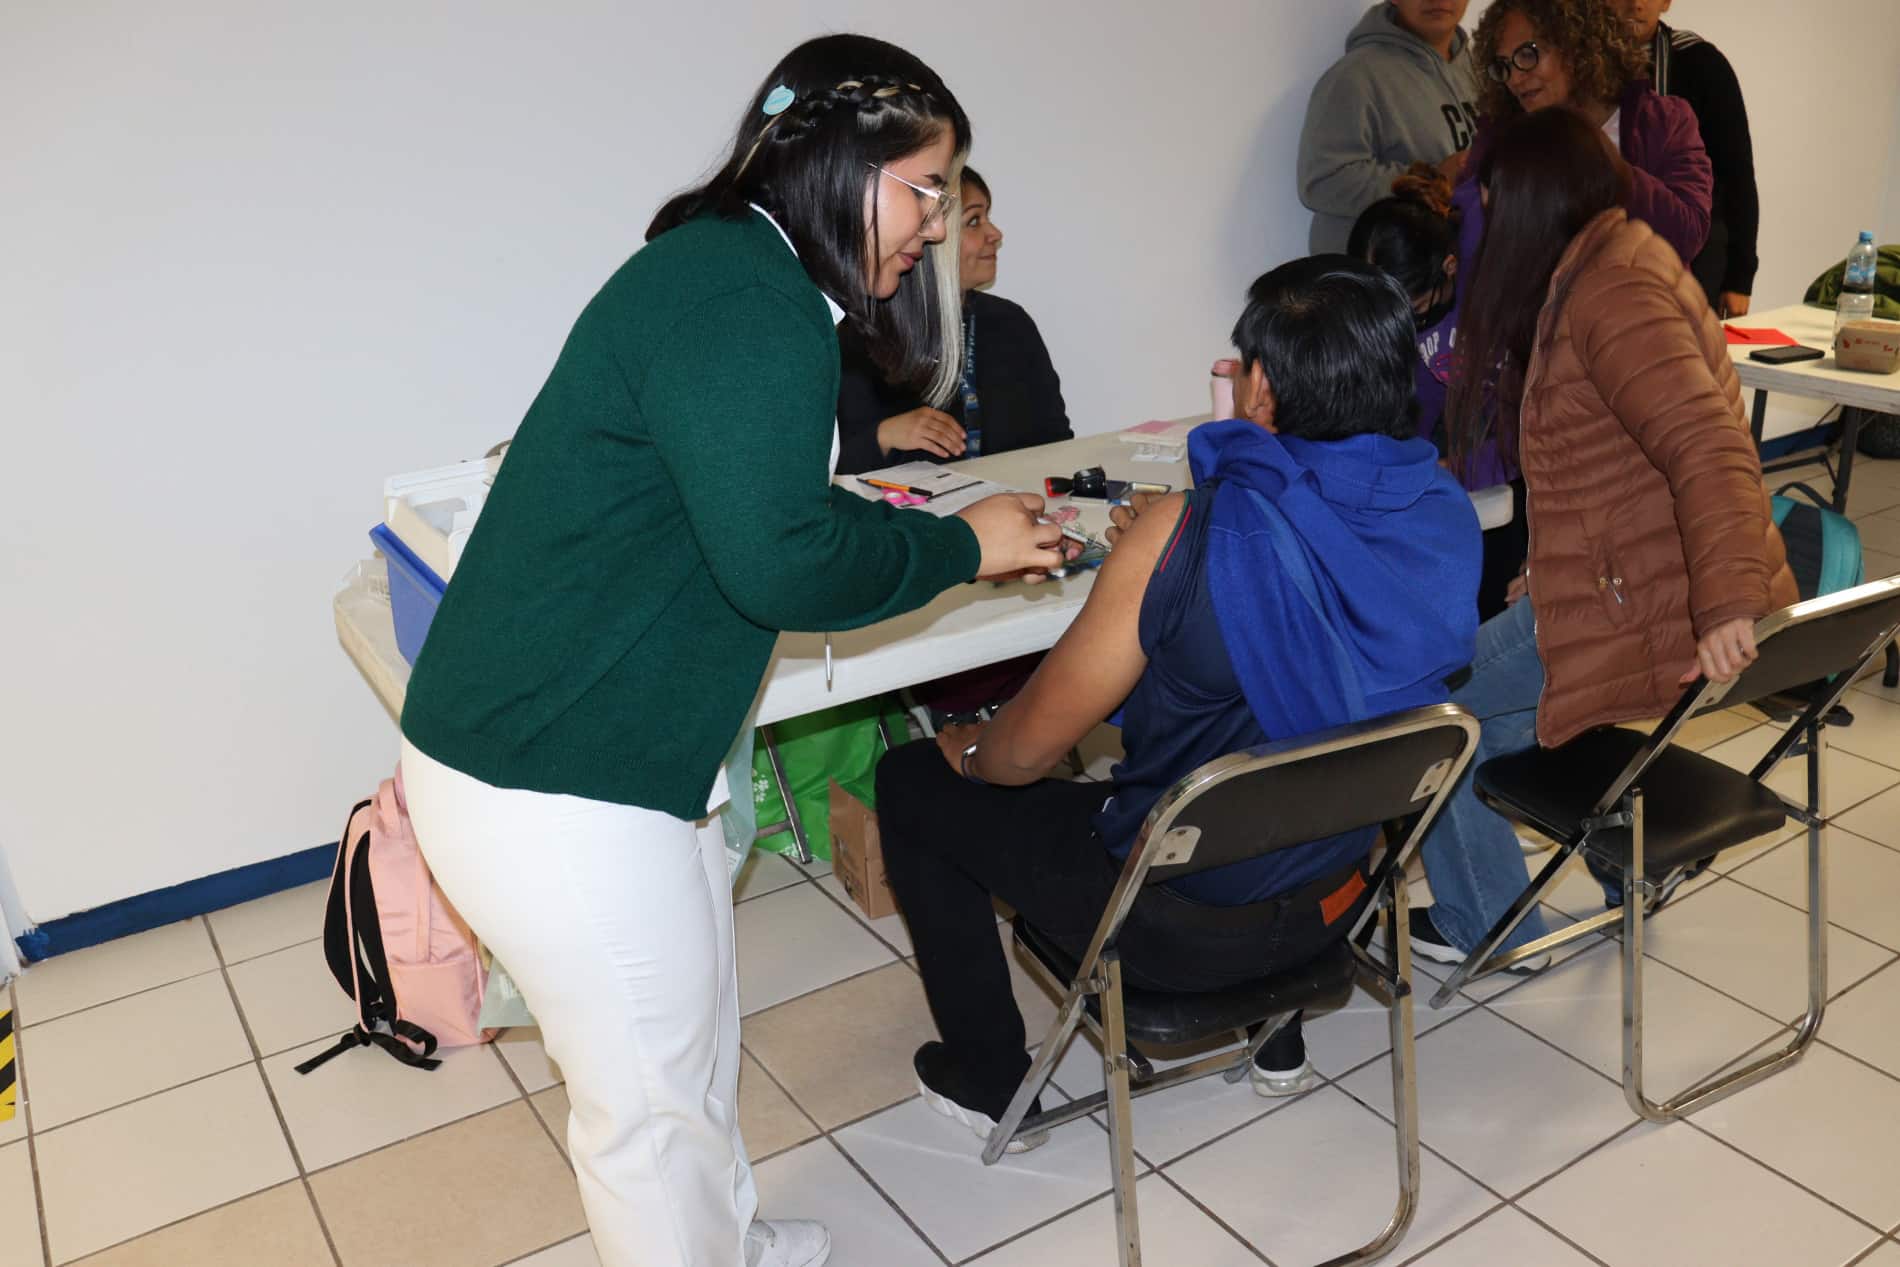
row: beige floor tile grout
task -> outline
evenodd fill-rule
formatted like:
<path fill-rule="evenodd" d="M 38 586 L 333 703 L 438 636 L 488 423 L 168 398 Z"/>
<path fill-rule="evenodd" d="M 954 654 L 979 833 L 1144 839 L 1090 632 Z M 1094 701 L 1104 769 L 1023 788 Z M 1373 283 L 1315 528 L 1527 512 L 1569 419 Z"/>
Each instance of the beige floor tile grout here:
<path fill-rule="evenodd" d="M 1609 1263 L 1536 1215 L 1510 1201 L 1504 1208 L 1511 1210 L 1530 1221 L 1548 1234 L 1573 1250 L 1579 1255 L 1598 1267 L 1612 1267 Z"/>
<path fill-rule="evenodd" d="M 22 1114 L 26 1131 L 25 1139 L 34 1198 L 43 1267 L 52 1267 L 49 1230 L 47 1225 L 44 1195 L 37 1156 L 37 1142 L 32 1123 L 32 1106 L 28 1088 L 24 1038 L 17 1023 L 18 1014 L 17 995 L 13 981 L 7 983 L 9 1005 L 16 1020 L 14 1035 L 14 1064 L 16 1084 L 16 1112 Z"/>
<path fill-rule="evenodd" d="M 58 1134 L 70 1128 L 106 1115 L 141 1104 L 164 1095 L 225 1075 L 254 1063 L 253 1059 L 247 1058 L 221 1068 L 203 1073 L 166 1087 L 151 1091 L 41 1130 L 32 1131 L 40 1138 Z"/>
<path fill-rule="evenodd" d="M 1693 1114 L 1678 1120 L 1703 1136 L 1771 1173 L 1869 1231 L 1878 1239 L 1887 1234 L 1880 1226 L 1851 1211 L 1825 1194 L 1785 1173 L 1766 1160 L 1751 1153 L 1701 1125 Z M 1749 1055 L 1760 1050 L 1762 1045 L 1750 1049 Z"/>
<path fill-rule="evenodd" d="M 1820 1031 L 1815 1040 L 1815 1044 L 1826 1048 L 1834 1054 L 1852 1063 L 1862 1066 L 1870 1071 L 1896 1081 L 1900 1081 L 1900 1075 L 1884 1068 L 1828 1040 L 1825 1020 Z M 1839 1005 L 1840 997 L 1830 1001 L 1830 1009 Z M 1864 979 L 1853 988 L 1865 983 Z M 1792 1024 L 1784 1029 L 1794 1029 Z"/>
<path fill-rule="evenodd" d="M 288 1129 L 285 1125 L 281 1110 L 277 1110 L 280 1127 L 285 1129 L 286 1139 L 291 1144 L 293 1158 L 298 1168 L 299 1178 L 302 1182 L 307 1197 L 311 1202 L 313 1211 L 331 1252 L 334 1262 L 340 1265 L 341 1261 L 318 1202 L 315 1197 L 310 1182 L 312 1178 L 403 1144 L 419 1139 L 465 1122 L 489 1112 L 505 1108 L 515 1101 L 505 1101 L 498 1104 L 441 1124 L 345 1159 L 314 1171 L 306 1171 L 295 1149 L 294 1140 L 290 1140 Z M 267 1188 L 245 1193 L 231 1199 L 181 1217 L 110 1246 L 106 1246 L 91 1252 L 95 1254 L 125 1245 L 166 1230 L 187 1221 L 228 1207 L 255 1196 L 260 1192 L 271 1190 Z M 559 1244 L 576 1237 L 567 1237 L 553 1244 Z M 529 1111 L 538 1118 L 530 1104 Z M 273 1107 L 276 1108 L 275 1098 L 272 1094 Z M 269 1090 L 268 1078 L 265 1086 Z M 50 1264 L 50 1250 L 47 1257 Z M 189 1082 L 179 1086 L 191 1085 Z M 542 1252 L 538 1249 L 531 1253 Z M 283 1185 L 271 1185 L 272 1188 Z M 552 1247 L 544 1245 L 543 1249 Z"/>
<path fill-rule="evenodd" d="M 1534 1192 L 1551 1183 L 1590 1157 L 1609 1147 L 1646 1124 L 1644 1119 L 1632 1115 L 1632 1119 L 1607 1137 L 1585 1149 L 1575 1157 L 1506 1199 L 1506 1204 L 1527 1214 L 1519 1203 Z"/>
<path fill-rule="evenodd" d="M 1572 1052 L 1560 1046 L 1538 1033 L 1519 1023 L 1513 1018 L 1490 1007 L 1490 1003 L 1511 992 L 1507 991 L 1497 996 L 1461 1013 L 1460 1016 L 1468 1015 L 1472 1012 L 1481 1010 L 1488 1012 L 1497 1019 L 1519 1030 L 1538 1042 L 1570 1060 L 1594 1075 L 1609 1082 L 1620 1089 L 1621 1085 L 1620 1079 L 1611 1077 Z M 1540 1178 L 1520 1191 L 1503 1195 L 1502 1199 L 1514 1206 L 1531 1192 L 1549 1182 L 1574 1166 L 1600 1148 L 1625 1134 L 1630 1129 L 1643 1123 L 1644 1119 L 1640 1118 L 1634 1118 L 1628 1125 L 1620 1129 L 1605 1140 L 1587 1149 L 1579 1155 L 1550 1173 Z M 1780 1035 L 1791 1027 L 1787 1023 L 1777 1021 L 1781 1028 L 1778 1032 L 1750 1048 L 1746 1049 L 1739 1055 L 1727 1058 L 1712 1066 L 1708 1072 L 1712 1073 L 1735 1064 L 1767 1046 L 1778 1041 Z M 1390 1122 L 1391 1118 L 1376 1107 L 1352 1095 L 1350 1091 L 1342 1086 L 1339 1089 L 1385 1121 Z M 1486 1190 L 1494 1193 L 1498 1190 L 1478 1180 L 1476 1176 L 1470 1175 L 1454 1163 L 1449 1163 L 1449 1159 L 1431 1149 L 1429 1145 L 1421 1144 L 1425 1147 L 1453 1166 Z M 1381 1055 L 1361 1064 L 1348 1073 L 1364 1068 L 1390 1053 L 1382 1053 Z M 1766 1163 L 1757 1158 L 1749 1158 L 1772 1171 L 1773 1167 L 1768 1167 Z M 1553 964 L 1553 968 L 1561 966 Z M 1348 1075 L 1341 1075 L 1342 1079 Z M 1528 981 L 1536 978 L 1527 978 Z M 1803 1186 L 1796 1183 L 1797 1187 Z M 1696 980 L 1692 976 L 1690 980 Z M 1514 985 L 1511 989 L 1517 989 Z M 1760 1013 L 1765 1016 L 1769 1014 Z M 1796 1182 L 1790 1179 L 1791 1183 Z M 1784 1174 L 1783 1178 L 1788 1178 Z M 1698 984 L 1707 984 L 1698 982 Z M 1685 972 L 1683 975 L 1688 976 Z"/>
<path fill-rule="evenodd" d="M 1793 1028 L 1793 1022 L 1787 1019 L 1776 1015 L 1739 998 L 1718 986 L 1704 980 L 1687 970 L 1665 961 L 1657 957 L 1646 949 L 1644 958 L 1649 962 L 1675 972 L 1689 980 L 1715 993 L 1723 998 L 1756 1014 L 1775 1023 L 1778 1027 L 1777 1035 Z M 1881 961 L 1872 969 L 1844 986 L 1831 990 L 1827 1002 L 1829 1007 L 1833 1007 L 1846 995 L 1900 961 L 1900 954 L 1894 954 L 1890 953 L 1890 957 Z M 1499 1018 L 1527 1033 L 1575 1060 L 1580 1060 L 1580 1058 L 1548 1041 L 1514 1020 L 1509 1016 L 1488 1006 L 1522 986 L 1538 978 L 1531 977 L 1513 985 L 1510 989 L 1503 991 L 1489 999 L 1483 1001 L 1477 1005 L 1491 1011 Z M 1699 894 L 1715 887 L 1712 883 L 1684 896 L 1676 900 L 1686 902 Z M 1742 1057 L 1737 1056 L 1715 1066 L 1710 1070 L 1713 1072 L 1734 1063 Z M 1747 1050 L 1751 1052 L 1775 1040 L 1774 1035 L 1751 1048 Z M 1620 940 L 1611 938 L 1605 933 L 1599 933 L 1607 940 L 1618 946 L 1618 954 L 1621 955 Z M 1874 1069 L 1899 1082 L 1900 1077 L 1870 1065 Z M 1602 1076 L 1607 1077 L 1602 1071 L 1586 1064 L 1588 1068 Z M 1674 909 L 1677 904 L 1673 901 L 1667 909 Z M 1843 930 L 1851 936 L 1860 936 L 1848 930 Z M 1553 964 L 1551 971 L 1563 966 L 1558 964 Z M 1616 1079 L 1609 1079 L 1614 1083 L 1620 1087 L 1620 1081 Z M 1880 946 L 1880 943 L 1869 941 L 1873 945 Z M 1365 1063 L 1372 1063 L 1366 1062 L 1355 1068 L 1363 1068 Z M 1760 894 L 1760 896 L 1771 897 L 1771 895 Z"/>
<path fill-rule="evenodd" d="M 497 1043 L 492 1041 L 485 1045 L 494 1048 L 507 1077 L 516 1087 L 519 1094 L 518 1099 L 527 1104 L 531 1115 L 554 1145 L 570 1172 L 575 1170 L 568 1150 L 557 1136 L 552 1126 L 533 1103 L 533 1095 L 529 1093 L 511 1063 L 500 1053 Z M 559 1087 L 565 1088 L 566 1083 L 564 1075 L 560 1081 L 542 1090 L 543 1092 Z"/>
<path fill-rule="evenodd" d="M 549 1250 L 577 1241 L 588 1238 L 592 1233 L 583 1232 L 578 1234 L 565 1236 L 558 1240 L 531 1250 L 496 1265 L 496 1267 L 512 1267 Z"/>
<path fill-rule="evenodd" d="M 1847 1210 L 1825 1195 L 1779 1170 L 1763 1158 L 1757 1157 L 1743 1149 L 1717 1136 L 1697 1123 L 1693 1114 L 1675 1121 L 1691 1126 L 1702 1134 L 1782 1179 L 1786 1182 L 1814 1197 L 1854 1221 L 1879 1233 L 1880 1229 L 1875 1225 Z M 1520 1192 L 1513 1194 L 1509 1199 L 1513 1207 L 1532 1191 L 1548 1183 L 1605 1145 L 1624 1135 L 1631 1129 L 1644 1124 L 1645 1119 L 1635 1117 L 1630 1124 L 1600 1144 L 1589 1149 L 1557 1170 L 1539 1180 Z M 1709 1073 L 1713 1073 L 1742 1063 L 1768 1048 L 1785 1041 L 1785 1036 L 1794 1026 L 1783 1022 L 1778 1031 L 1738 1054 L 1714 1066 Z M 1610 1077 L 1573 1054 L 1518 1024 L 1510 1017 L 1495 1013 L 1502 1020 L 1517 1027 L 1551 1048 L 1570 1058 L 1620 1088 L 1620 1079 L 1615 1079 Z M 1873 1066 L 1867 1066 L 1880 1074 L 1886 1072 Z M 1883 968 L 1890 965 L 1888 964 L 1882 964 Z M 1856 985 L 1862 983 L 1857 980 Z"/>
<path fill-rule="evenodd" d="M 1450 1244 L 1485 1220 L 1504 1210 L 1513 1208 L 1510 1202 L 1504 1201 L 1487 1208 L 1465 1223 L 1434 1241 L 1416 1249 L 1409 1246 L 1404 1247 L 1405 1256 L 1395 1267 L 1404 1267 Z"/>
<path fill-rule="evenodd" d="M 863 970 L 855 972 L 778 1001 L 757 1010 L 740 1014 L 742 1033 L 745 1021 L 807 998 L 830 988 L 871 974 L 901 963 L 911 967 L 914 973 L 915 968 L 911 961 L 901 956 L 896 957 Z"/>
<path fill-rule="evenodd" d="M 1057 1222 L 1112 1196 L 1112 1189 L 1096 1194 L 1016 1232 L 957 1261 L 958 1267 L 1020 1241 L 1048 1227 Z M 1242 1244 L 1258 1257 L 1271 1264 L 1258 1249 L 1243 1240 Z M 1137 1175 L 1138 1180 L 1148 1174 L 1157 1172 L 1143 1172 Z"/>
<path fill-rule="evenodd" d="M 51 1024 L 177 985 L 211 975 L 222 970 L 223 964 L 217 963 L 211 968 L 186 974 L 177 978 L 142 988 L 40 1020 L 23 1022 L 18 1028 L 22 1029 Z M 71 953 L 82 953 L 88 947 Z"/>
<path fill-rule="evenodd" d="M 215 931 L 206 917 L 205 925 L 219 963 L 221 976 L 252 1055 L 252 1063 L 263 1086 L 280 1130 L 292 1157 L 300 1183 L 332 1259 L 333 1267 L 341 1267 L 340 1253 L 309 1179 L 308 1173 L 275 1091 L 263 1067 L 263 1057 L 251 1026 L 233 982 Z"/>
<path fill-rule="evenodd" d="M 844 1145 L 827 1132 L 821 1137 L 824 1143 L 838 1153 L 845 1161 L 886 1204 L 924 1245 L 944 1264 L 949 1264 L 951 1260 L 922 1229 L 910 1215 L 858 1161 Z"/>
<path fill-rule="evenodd" d="M 308 1172 L 309 1177 L 314 1178 L 381 1152 L 425 1137 L 492 1112 L 503 1110 L 520 1100 L 501 1101 L 439 1123 Z M 501 1060 L 499 1053 L 494 1052 L 492 1042 L 471 1050 L 485 1050 L 496 1060 Z M 531 1102 L 527 1111 L 539 1117 Z M 417 1076 L 428 1076 L 419 1071 Z"/>
<path fill-rule="evenodd" d="M 286 1180 L 281 1183 L 237 1196 L 148 1229 L 117 1242 L 88 1251 L 85 1258 L 65 1261 L 55 1267 L 76 1267 L 88 1258 L 93 1258 L 136 1243 L 148 1237 L 154 1236 L 197 1218 L 223 1210 L 293 1181 Z"/>
<path fill-rule="evenodd" d="M 873 927 L 871 921 L 852 903 L 841 898 L 815 879 L 809 881 L 827 898 L 855 920 L 862 928 L 899 959 L 905 959 L 905 954 L 896 945 L 887 939 Z"/>
<path fill-rule="evenodd" d="M 1804 831 L 1722 875 L 1752 892 L 1805 915 L 1807 909 L 1751 884 L 1741 876 L 1743 872 L 1772 853 L 1778 852 L 1782 847 L 1795 844 L 1806 837 Z M 1828 926 L 1877 946 L 1891 954 L 1900 954 L 1900 945 L 1889 944 L 1872 935 L 1848 927 L 1829 917 Z M 1886 848 L 1879 843 L 1840 828 L 1833 828 L 1878 848 Z M 1695 892 L 1702 892 L 1715 886 L 1710 883 Z M 1694 895 L 1684 895 L 1685 899 Z"/>
<path fill-rule="evenodd" d="M 1157 1182 L 1167 1186 L 1219 1227 L 1268 1267 L 1277 1267 L 1273 1260 L 1238 1231 L 1190 1192 L 1180 1182 L 1157 1166 L 1152 1172 Z"/>
<path fill-rule="evenodd" d="M 781 1093 L 813 1130 L 814 1134 L 799 1142 L 752 1160 L 754 1165 L 808 1143 L 813 1138 L 827 1133 L 791 1091 L 754 1051 L 744 1044 L 742 1025 L 741 1046 L 741 1063 L 749 1057 L 776 1089 Z"/>
<path fill-rule="evenodd" d="M 808 873 L 788 856 L 775 854 L 770 851 L 759 850 L 755 843 L 754 850 L 762 856 L 779 858 L 792 868 L 797 878 L 790 883 L 763 892 L 750 894 L 734 901 L 735 908 L 773 894 L 788 891 L 803 883 L 815 884 L 818 878 Z"/>
<path fill-rule="evenodd" d="M 255 962 L 260 959 L 323 941 L 322 935 L 318 935 L 240 958 L 227 961 L 220 958 L 220 963 L 227 968 Z"/>

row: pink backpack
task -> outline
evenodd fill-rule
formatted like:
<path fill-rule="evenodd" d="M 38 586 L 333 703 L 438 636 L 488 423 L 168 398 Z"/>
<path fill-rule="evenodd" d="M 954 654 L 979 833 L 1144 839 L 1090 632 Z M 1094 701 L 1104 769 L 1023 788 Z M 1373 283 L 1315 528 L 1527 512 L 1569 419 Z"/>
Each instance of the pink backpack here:
<path fill-rule="evenodd" d="M 493 1031 L 479 1028 L 486 976 L 475 937 L 437 886 L 419 849 L 406 808 L 400 767 L 393 778 L 382 782 L 373 798 L 354 805 L 339 843 L 325 917 L 324 951 L 332 973 L 358 1006 L 359 1023 L 332 1046 L 296 1067 L 306 1074 L 341 1052 L 357 1046 L 378 1046 L 403 1063 L 430 1071 L 441 1063 L 432 1056 L 437 1048 L 472 1045 L 492 1039 Z"/>

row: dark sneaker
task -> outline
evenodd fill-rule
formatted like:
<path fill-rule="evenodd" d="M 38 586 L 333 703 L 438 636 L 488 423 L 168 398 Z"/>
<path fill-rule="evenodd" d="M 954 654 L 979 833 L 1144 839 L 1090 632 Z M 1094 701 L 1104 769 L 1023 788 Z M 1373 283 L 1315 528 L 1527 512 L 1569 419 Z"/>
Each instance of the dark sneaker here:
<path fill-rule="evenodd" d="M 964 1124 L 979 1138 L 987 1141 L 997 1124 L 994 1117 L 971 1106 L 969 1102 L 978 1098 L 964 1085 L 966 1081 L 950 1059 L 943 1043 L 934 1041 L 919 1046 L 913 1058 L 919 1092 L 926 1104 L 939 1114 Z M 1006 1153 L 1016 1154 L 1034 1149 L 1047 1141 L 1049 1134 L 1046 1130 L 1012 1139 L 1005 1148 Z M 1030 1105 L 1029 1115 L 1042 1111 L 1039 1098 Z"/>
<path fill-rule="evenodd" d="M 1297 1095 L 1311 1088 L 1317 1081 L 1317 1075 L 1306 1053 L 1300 1018 L 1296 1018 L 1270 1039 L 1255 1055 L 1250 1073 L 1251 1084 L 1256 1094 L 1264 1097 L 1275 1098 Z"/>
<path fill-rule="evenodd" d="M 1409 935 L 1413 953 L 1434 962 L 1452 965 L 1462 964 L 1469 955 L 1454 944 L 1437 927 L 1433 921 L 1430 907 L 1414 907 L 1409 912 Z M 1542 971 L 1550 965 L 1551 959 L 1547 953 L 1504 970 L 1515 975 L 1532 975 Z"/>
<path fill-rule="evenodd" d="M 1673 897 L 1684 881 L 1702 874 L 1712 865 L 1712 854 L 1687 867 L 1681 868 L 1666 877 L 1648 911 L 1652 914 L 1659 910 Z M 1591 873 L 1604 885 L 1606 909 L 1619 909 L 1623 906 L 1621 873 L 1602 867 L 1586 854 L 1586 864 Z"/>

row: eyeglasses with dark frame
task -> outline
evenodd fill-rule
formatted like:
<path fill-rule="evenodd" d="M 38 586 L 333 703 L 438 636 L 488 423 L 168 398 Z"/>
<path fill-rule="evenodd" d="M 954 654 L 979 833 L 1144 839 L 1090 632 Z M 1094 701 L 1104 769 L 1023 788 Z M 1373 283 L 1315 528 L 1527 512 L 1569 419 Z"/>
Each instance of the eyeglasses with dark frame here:
<path fill-rule="evenodd" d="M 1496 58 L 1486 68 L 1489 77 L 1500 84 L 1508 82 L 1514 69 L 1526 72 L 1533 70 L 1538 66 L 1541 54 L 1538 44 L 1533 41 L 1527 41 L 1512 51 L 1508 58 Z"/>

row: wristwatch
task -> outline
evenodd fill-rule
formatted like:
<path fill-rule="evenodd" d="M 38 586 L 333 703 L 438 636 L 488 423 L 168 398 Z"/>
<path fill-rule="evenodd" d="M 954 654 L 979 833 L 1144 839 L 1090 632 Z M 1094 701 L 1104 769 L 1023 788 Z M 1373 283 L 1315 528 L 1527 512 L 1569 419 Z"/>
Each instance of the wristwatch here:
<path fill-rule="evenodd" d="M 987 781 L 974 773 L 971 768 L 971 761 L 977 751 L 980 741 L 970 743 L 962 751 L 959 768 L 962 777 L 971 782 L 980 785 L 987 785 Z"/>

